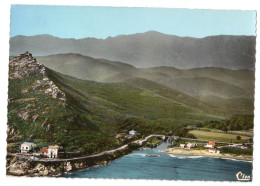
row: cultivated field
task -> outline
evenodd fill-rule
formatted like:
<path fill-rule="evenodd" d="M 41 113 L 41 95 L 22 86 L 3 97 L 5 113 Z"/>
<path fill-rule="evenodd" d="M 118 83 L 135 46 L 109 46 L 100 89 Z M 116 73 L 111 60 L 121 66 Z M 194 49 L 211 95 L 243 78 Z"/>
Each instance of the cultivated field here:
<path fill-rule="evenodd" d="M 222 133 L 214 132 L 210 132 L 198 130 L 192 130 L 188 133 L 192 133 L 197 139 L 204 140 L 220 142 L 231 142 L 229 143 L 236 142 L 248 142 L 249 136 L 247 136 L 239 135 L 241 136 L 241 140 L 237 140 L 236 137 L 238 136 L 234 134 Z"/>

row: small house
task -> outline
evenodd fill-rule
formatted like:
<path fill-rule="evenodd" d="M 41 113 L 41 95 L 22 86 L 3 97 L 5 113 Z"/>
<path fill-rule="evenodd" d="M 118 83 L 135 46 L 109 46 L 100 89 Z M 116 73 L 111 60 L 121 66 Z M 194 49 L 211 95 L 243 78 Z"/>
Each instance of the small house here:
<path fill-rule="evenodd" d="M 215 143 L 213 142 L 209 142 L 209 144 L 208 142 L 206 146 L 205 144 L 205 148 L 214 148 L 215 147 Z"/>
<path fill-rule="evenodd" d="M 21 144 L 20 151 L 21 149 L 21 153 L 28 153 L 28 152 L 33 150 L 36 146 L 34 143 L 28 142 L 23 142 L 25 143 Z"/>
<path fill-rule="evenodd" d="M 214 148 L 211 148 L 207 150 L 209 151 L 207 152 L 212 153 L 219 153 L 221 151 L 218 151 L 218 150 Z"/>
<path fill-rule="evenodd" d="M 136 132 L 138 131 L 133 130 L 129 131 L 129 134 L 133 136 L 134 136 L 138 133 Z"/>
<path fill-rule="evenodd" d="M 186 146 L 186 144 L 180 144 L 180 148 L 185 148 Z"/>
<path fill-rule="evenodd" d="M 43 148 L 41 149 L 40 150 L 40 156 L 43 157 L 47 157 L 48 155 L 48 148 Z"/>
<path fill-rule="evenodd" d="M 58 154 L 59 146 L 55 145 L 53 146 L 49 146 L 48 148 L 48 152 L 47 157 L 50 158 L 57 158 L 58 156 Z"/>
<path fill-rule="evenodd" d="M 188 143 L 187 146 L 187 148 L 191 149 L 192 148 L 196 147 L 198 145 L 195 143 Z"/>

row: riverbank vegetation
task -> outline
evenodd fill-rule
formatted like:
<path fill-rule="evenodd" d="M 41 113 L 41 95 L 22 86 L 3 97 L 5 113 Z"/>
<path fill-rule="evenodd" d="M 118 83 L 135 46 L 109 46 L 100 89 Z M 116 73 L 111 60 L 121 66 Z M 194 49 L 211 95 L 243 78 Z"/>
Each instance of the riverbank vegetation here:
<path fill-rule="evenodd" d="M 162 141 L 162 140 L 157 139 L 159 138 L 154 137 L 150 139 L 149 139 L 145 146 L 146 147 L 154 148 L 155 147 L 159 145 Z"/>

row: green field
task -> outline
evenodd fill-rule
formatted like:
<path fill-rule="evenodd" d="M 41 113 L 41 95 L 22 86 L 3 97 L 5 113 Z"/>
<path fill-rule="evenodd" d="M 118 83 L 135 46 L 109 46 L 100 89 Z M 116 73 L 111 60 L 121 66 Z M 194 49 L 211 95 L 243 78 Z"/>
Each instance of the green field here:
<path fill-rule="evenodd" d="M 240 135 L 241 136 L 241 140 L 237 140 L 236 138 L 238 135 L 230 134 L 226 133 L 214 132 L 210 132 L 198 130 L 192 130 L 188 132 L 192 134 L 198 139 L 201 140 L 213 141 L 218 142 L 226 142 L 230 143 L 239 142 L 237 143 L 244 142 L 250 142 L 248 141 L 250 137 L 248 136 L 246 136 Z"/>

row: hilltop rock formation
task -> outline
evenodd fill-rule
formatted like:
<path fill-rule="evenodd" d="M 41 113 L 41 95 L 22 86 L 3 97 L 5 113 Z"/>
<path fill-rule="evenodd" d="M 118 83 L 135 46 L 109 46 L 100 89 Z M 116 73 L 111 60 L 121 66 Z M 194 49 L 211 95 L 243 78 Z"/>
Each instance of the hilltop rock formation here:
<path fill-rule="evenodd" d="M 28 51 L 25 53 L 20 55 L 20 56 L 12 58 L 9 62 L 9 67 L 10 69 L 9 74 L 9 78 L 12 79 L 23 79 L 30 76 L 30 75 L 41 74 L 44 76 L 45 76 L 45 67 L 41 64 L 37 62 L 35 58 L 32 57 L 32 53 L 31 55 Z"/>
<path fill-rule="evenodd" d="M 21 122 L 28 122 L 26 123 L 37 125 L 36 123 L 41 116 L 43 117 L 44 113 L 47 113 L 51 106 L 45 105 L 45 101 L 40 102 L 39 103 L 39 98 L 46 94 L 50 96 L 50 99 L 57 99 L 60 106 L 65 109 L 67 105 L 66 101 L 66 97 L 65 93 L 58 88 L 54 83 L 54 82 L 49 79 L 47 75 L 45 66 L 40 63 L 33 57 L 31 53 L 27 52 L 9 60 L 9 92 L 8 105 L 15 104 L 25 104 L 21 107 L 17 107 L 15 114 L 15 117 L 19 118 Z M 11 122 L 9 121 L 7 130 L 8 140 L 15 140 L 20 139 L 21 135 L 21 131 L 19 131 L 17 127 L 18 125 L 15 121 Z M 42 129 L 46 131 L 49 131 L 51 127 L 50 123 L 39 121 Z M 22 88 L 17 92 L 9 93 L 15 91 L 10 89 L 11 84 L 16 84 L 18 89 L 20 83 Z M 23 84 L 30 81 L 32 81 L 30 86 L 23 87 Z"/>
<path fill-rule="evenodd" d="M 60 90 L 47 76 L 45 72 L 45 66 L 39 63 L 36 59 L 32 57 L 32 54 L 27 51 L 26 53 L 22 54 L 20 54 L 20 56 L 12 58 L 9 62 L 9 78 L 12 79 L 23 79 L 28 77 L 32 75 L 41 75 L 43 79 L 37 80 L 35 81 L 32 87 L 31 88 L 22 90 L 22 93 L 26 93 L 34 91 L 34 92 L 39 93 L 43 93 L 48 94 L 52 96 L 52 98 L 58 99 L 65 103 L 66 100 L 65 93 Z M 21 117 L 25 120 L 27 119 L 26 115 L 28 115 L 24 113 L 21 113 L 20 117 Z"/>

